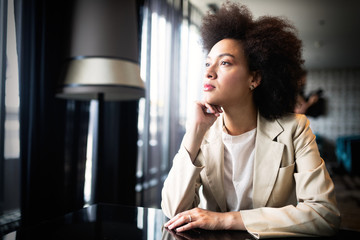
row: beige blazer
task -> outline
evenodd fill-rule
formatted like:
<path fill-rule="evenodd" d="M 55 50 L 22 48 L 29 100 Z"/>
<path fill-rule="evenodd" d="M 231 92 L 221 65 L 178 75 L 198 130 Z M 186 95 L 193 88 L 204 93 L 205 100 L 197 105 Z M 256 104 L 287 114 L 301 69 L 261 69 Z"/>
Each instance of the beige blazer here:
<path fill-rule="evenodd" d="M 303 115 L 292 114 L 283 118 L 272 121 L 267 120 L 258 114 L 254 166 L 253 193 L 253 209 L 239 211 L 243 220 L 247 231 L 257 238 L 295 236 L 333 235 L 337 230 L 340 224 L 340 214 L 336 206 L 336 202 L 333 183 L 320 156 L 314 135 L 310 129 L 308 119 Z M 212 211 L 227 212 L 226 198 L 223 185 L 223 172 L 224 146 L 222 141 L 223 121 L 220 116 L 206 134 L 196 159 L 193 164 L 185 148 L 181 146 L 173 161 L 173 165 L 163 187 L 161 204 L 164 214 L 170 218 L 178 213 L 198 206 Z"/>

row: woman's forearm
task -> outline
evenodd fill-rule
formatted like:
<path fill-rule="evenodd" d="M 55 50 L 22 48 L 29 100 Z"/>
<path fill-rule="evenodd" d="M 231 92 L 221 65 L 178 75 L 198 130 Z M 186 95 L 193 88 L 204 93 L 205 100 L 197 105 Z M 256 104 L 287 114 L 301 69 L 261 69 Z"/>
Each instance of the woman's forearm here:
<path fill-rule="evenodd" d="M 202 141 L 207 129 L 196 125 L 194 125 L 187 131 L 184 137 L 183 145 L 188 152 L 192 161 L 194 162 L 196 157 L 197 157 Z"/>
<path fill-rule="evenodd" d="M 188 127 L 186 133 L 184 137 L 183 144 L 185 148 L 188 152 L 190 156 L 192 161 L 194 162 L 197 156 L 204 136 L 206 132 L 214 123 L 219 115 L 223 112 L 220 106 L 211 105 L 205 102 L 195 102 L 194 106 L 195 116 L 192 122 Z"/>

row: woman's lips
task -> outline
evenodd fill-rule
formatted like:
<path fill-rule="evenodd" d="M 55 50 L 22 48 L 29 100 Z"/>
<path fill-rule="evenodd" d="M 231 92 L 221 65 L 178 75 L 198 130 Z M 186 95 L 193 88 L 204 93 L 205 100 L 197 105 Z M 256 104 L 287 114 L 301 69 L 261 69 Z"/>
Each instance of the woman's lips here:
<path fill-rule="evenodd" d="M 210 91 L 214 89 L 215 87 L 213 85 L 209 84 L 204 84 L 203 90 L 206 91 Z"/>

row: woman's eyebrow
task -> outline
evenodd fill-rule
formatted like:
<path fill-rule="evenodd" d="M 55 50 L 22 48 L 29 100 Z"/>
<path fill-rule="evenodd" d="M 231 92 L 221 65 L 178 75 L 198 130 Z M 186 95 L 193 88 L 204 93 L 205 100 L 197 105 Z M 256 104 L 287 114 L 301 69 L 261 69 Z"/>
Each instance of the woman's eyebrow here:
<path fill-rule="evenodd" d="M 229 53 L 223 53 L 221 54 L 220 54 L 216 57 L 218 58 L 225 57 L 223 56 L 228 56 L 234 58 L 235 58 L 235 56 Z M 207 59 L 211 59 L 211 57 L 209 56 L 207 56 Z"/>

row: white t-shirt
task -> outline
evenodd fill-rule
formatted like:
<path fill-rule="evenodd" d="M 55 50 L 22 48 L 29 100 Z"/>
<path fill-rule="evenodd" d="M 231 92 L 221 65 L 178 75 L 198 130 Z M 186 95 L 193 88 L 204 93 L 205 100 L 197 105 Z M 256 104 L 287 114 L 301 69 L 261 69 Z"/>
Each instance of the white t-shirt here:
<path fill-rule="evenodd" d="M 253 175 L 256 129 L 256 128 L 240 135 L 236 136 L 232 136 L 227 133 L 225 127 L 222 136 L 224 144 L 224 187 L 227 203 L 228 211 L 236 211 L 249 209 L 253 209 L 252 200 Z"/>

